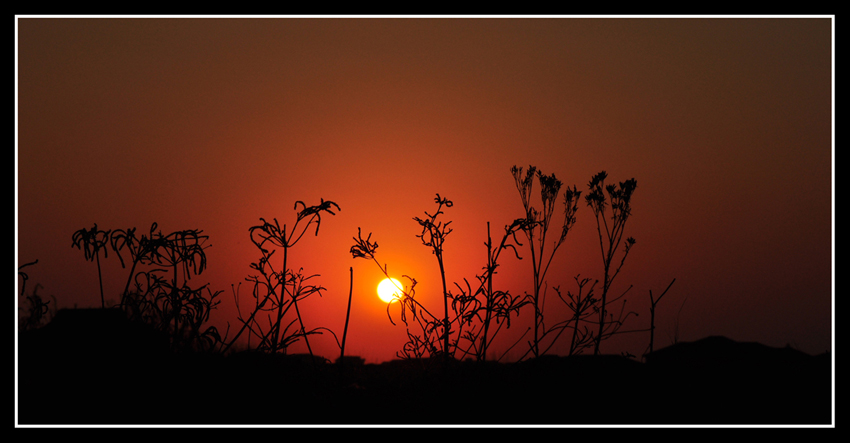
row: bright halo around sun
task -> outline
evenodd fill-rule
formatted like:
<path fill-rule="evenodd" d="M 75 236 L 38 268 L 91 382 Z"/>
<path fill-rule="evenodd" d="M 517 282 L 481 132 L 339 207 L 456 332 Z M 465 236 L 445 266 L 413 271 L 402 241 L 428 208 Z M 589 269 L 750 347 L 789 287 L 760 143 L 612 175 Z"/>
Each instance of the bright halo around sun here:
<path fill-rule="evenodd" d="M 397 279 L 391 278 L 383 279 L 378 286 L 377 291 L 380 299 L 387 303 L 391 302 L 394 298 L 398 298 L 403 294 L 402 290 L 403 286 Z"/>

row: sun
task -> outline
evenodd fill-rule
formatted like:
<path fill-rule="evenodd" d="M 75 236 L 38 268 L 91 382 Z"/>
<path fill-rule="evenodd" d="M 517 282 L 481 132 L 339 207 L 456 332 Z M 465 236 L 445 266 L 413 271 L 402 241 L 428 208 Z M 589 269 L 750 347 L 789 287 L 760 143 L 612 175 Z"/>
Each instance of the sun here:
<path fill-rule="evenodd" d="M 398 297 L 403 293 L 402 290 L 403 286 L 397 279 L 391 278 L 386 278 L 380 282 L 377 288 L 378 295 L 380 299 L 387 303 Z"/>

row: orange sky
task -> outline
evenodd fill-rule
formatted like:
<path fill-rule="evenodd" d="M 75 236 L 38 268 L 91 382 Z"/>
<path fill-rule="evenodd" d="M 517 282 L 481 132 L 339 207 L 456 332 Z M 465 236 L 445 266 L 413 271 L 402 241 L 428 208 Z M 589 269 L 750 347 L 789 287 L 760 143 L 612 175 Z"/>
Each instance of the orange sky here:
<path fill-rule="evenodd" d="M 649 290 L 658 295 L 674 277 L 676 282 L 659 306 L 655 347 L 670 344 L 680 308 L 678 332 L 682 341 L 715 335 L 820 353 L 832 346 L 832 26 L 831 18 L 675 18 L 671 19 L 555 18 L 334 18 L 18 18 L 17 22 L 17 263 L 40 262 L 28 269 L 29 285 L 41 284 L 40 294 L 55 296 L 59 307 L 100 306 L 97 267 L 71 246 L 71 234 L 81 228 L 148 230 L 153 221 L 165 232 L 200 228 L 211 237 L 207 270 L 197 279 L 223 292 L 215 322 L 237 328 L 231 286 L 240 282 L 245 296 L 250 263 L 260 257 L 247 236 L 260 217 L 294 223 L 294 201 L 318 205 L 320 197 L 338 203 L 342 211 L 324 218 L 318 237 L 307 236 L 290 253 L 290 260 L 328 290 L 303 306 L 306 326 L 325 326 L 342 336 L 350 266 L 354 269 L 354 297 L 346 351 L 376 362 L 391 359 L 406 340 L 403 326 L 392 326 L 375 292 L 381 274 L 373 263 L 352 259 L 349 250 L 359 227 L 379 242 L 378 258 L 394 276 L 414 275 L 420 302 L 441 309 L 437 260 L 418 240 L 419 226 L 412 218 L 434 210 L 436 192 L 455 203 L 445 213 L 455 231 L 445 240 L 448 283 L 472 280 L 486 262 L 486 222 L 495 233 L 523 213 L 509 167 L 534 165 L 585 192 L 592 175 L 606 169 L 611 183 L 635 177 L 638 184 L 625 234 L 638 240 L 612 290 L 622 291 L 631 284 L 628 305 L 641 314 L 628 327 L 648 327 Z M 552 265 L 547 284 L 573 290 L 575 274 L 601 279 L 602 264 L 591 210 L 581 203 L 576 224 Z M 531 263 L 505 257 L 495 282 L 516 295 L 531 290 Z M 127 273 L 112 254 L 102 262 L 106 297 L 117 301 Z M 603 351 L 641 353 L 649 341 L 642 332 L 603 345 Z M 496 346 L 505 349 L 526 329 L 531 314 L 528 310 Z M 327 357 L 339 355 L 332 337 L 311 340 Z M 551 319 L 558 319 L 560 301 L 550 294 Z"/>

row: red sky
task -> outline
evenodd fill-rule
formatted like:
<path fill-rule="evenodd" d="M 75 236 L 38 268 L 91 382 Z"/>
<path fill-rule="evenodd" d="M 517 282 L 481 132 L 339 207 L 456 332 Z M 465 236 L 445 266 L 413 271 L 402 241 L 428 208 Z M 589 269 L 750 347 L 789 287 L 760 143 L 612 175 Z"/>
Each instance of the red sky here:
<path fill-rule="evenodd" d="M 445 212 L 454 229 L 444 244 L 448 283 L 473 279 L 486 263 L 486 222 L 497 232 L 524 213 L 509 167 L 534 165 L 585 192 L 591 176 L 604 169 L 613 183 L 634 177 L 638 184 L 625 234 L 638 240 L 612 290 L 621 292 L 631 285 L 627 304 L 641 315 L 626 326 L 636 330 L 649 325 L 649 290 L 656 296 L 675 278 L 657 313 L 656 347 L 671 344 L 677 318 L 680 341 L 715 335 L 820 353 L 832 347 L 833 245 L 833 18 L 370 18 L 22 18 L 17 19 L 16 259 L 19 264 L 40 260 L 27 273 L 61 307 L 100 306 L 96 266 L 70 245 L 73 232 L 82 228 L 147 230 L 154 221 L 165 232 L 199 228 L 209 235 L 208 268 L 197 280 L 223 292 L 214 322 L 237 328 L 231 285 L 242 283 L 242 296 L 248 296 L 249 263 L 260 258 L 247 233 L 262 218 L 293 224 L 297 199 L 313 206 L 323 198 L 340 204 L 338 215 L 324 217 L 318 237 L 306 236 L 290 253 L 290 260 L 328 290 L 303 304 L 306 327 L 326 326 L 342 337 L 350 267 L 354 267 L 354 296 L 346 351 L 376 363 L 393 358 L 406 339 L 403 326 L 392 326 L 375 292 L 381 272 L 369 261 L 352 259 L 349 250 L 358 227 L 380 244 L 377 257 L 395 277 L 406 274 L 417 277 L 417 300 L 441 309 L 438 263 L 415 236 L 421 231 L 413 218 L 433 211 L 436 192 L 455 203 Z M 575 226 L 553 262 L 547 285 L 575 290 L 574 275 L 601 278 L 602 263 L 592 211 L 582 202 Z M 515 295 L 531 290 L 531 264 L 505 257 L 495 283 Z M 107 298 L 117 301 L 128 273 L 113 254 L 102 261 Z M 648 333 L 637 333 L 603 344 L 603 352 L 640 354 L 648 344 Z M 496 344 L 504 350 L 522 334 L 532 316 L 529 309 Z M 327 357 L 339 355 L 328 335 L 310 341 Z M 545 308 L 553 323 L 563 312 L 551 291 Z M 522 343 L 506 359 L 524 352 Z"/>

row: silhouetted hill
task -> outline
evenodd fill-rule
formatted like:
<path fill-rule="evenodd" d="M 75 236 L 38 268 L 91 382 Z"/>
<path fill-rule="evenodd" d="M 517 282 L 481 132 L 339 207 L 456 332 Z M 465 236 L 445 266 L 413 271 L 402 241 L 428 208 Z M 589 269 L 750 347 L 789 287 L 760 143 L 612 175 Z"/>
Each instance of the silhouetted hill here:
<path fill-rule="evenodd" d="M 805 364 L 811 360 L 809 355 L 789 347 L 781 348 L 774 348 L 759 343 L 743 342 L 736 342 L 726 337 L 720 336 L 711 336 L 700 340 L 692 342 L 678 343 L 651 353 L 646 358 L 647 363 L 655 365 L 680 369 L 713 368 L 718 369 L 732 366 L 738 368 L 742 367 L 783 366 Z"/>
<path fill-rule="evenodd" d="M 19 419 L 21 424 L 830 424 L 831 396 L 829 355 L 813 356 L 788 348 L 772 348 L 756 343 L 739 343 L 724 337 L 713 337 L 663 348 L 647 356 L 646 363 L 615 355 L 561 357 L 546 356 L 517 363 L 480 362 L 433 359 L 392 361 L 381 364 L 367 364 L 355 357 L 347 358 L 343 367 L 308 355 L 271 355 L 247 351 L 230 355 L 169 353 L 166 338 L 143 325 L 131 323 L 118 311 L 78 310 L 59 313 L 52 323 L 40 329 L 19 336 Z"/>
<path fill-rule="evenodd" d="M 759 343 L 737 342 L 725 337 L 714 336 L 691 342 L 679 343 L 646 355 L 646 366 L 657 384 L 656 392 L 661 403 L 686 404 L 695 409 L 668 408 L 667 416 L 675 423 L 799 424 L 804 423 L 820 423 L 830 415 L 831 365 L 829 354 L 812 356 L 791 348 L 774 348 Z M 695 417 L 694 411 L 700 411 Z"/>

